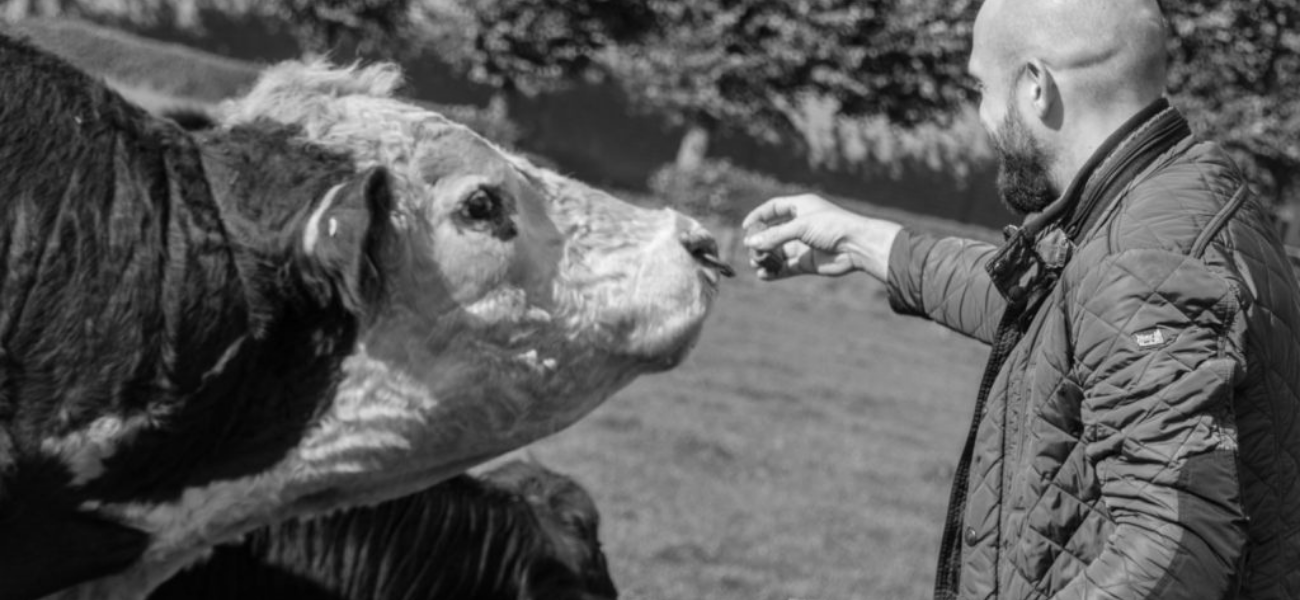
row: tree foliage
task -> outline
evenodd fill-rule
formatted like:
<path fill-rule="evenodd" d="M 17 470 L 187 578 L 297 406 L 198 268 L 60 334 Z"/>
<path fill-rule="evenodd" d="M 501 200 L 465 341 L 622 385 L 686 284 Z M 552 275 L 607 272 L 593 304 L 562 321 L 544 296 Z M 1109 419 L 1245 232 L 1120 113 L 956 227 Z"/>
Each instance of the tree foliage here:
<path fill-rule="evenodd" d="M 938 0 L 799 0 L 779 3 L 762 0 L 697 0 L 688 3 L 662 0 L 652 3 L 658 27 L 642 43 L 620 48 L 608 58 L 632 101 L 648 111 L 664 114 L 674 121 L 706 130 L 732 129 L 769 139 L 797 140 L 803 100 L 812 97 L 836 101 L 837 111 L 846 116 L 882 115 L 900 125 L 909 126 L 945 116 L 969 96 L 964 67 L 974 6 L 974 1 L 945 2 Z"/>
<path fill-rule="evenodd" d="M 401 54 L 405 46 L 410 45 L 412 17 L 420 5 L 414 0 L 263 0 L 250 3 L 250 8 L 278 21 L 287 27 L 303 49 L 311 53 L 323 54 L 342 45 L 354 47 L 359 52 L 391 56 Z"/>
<path fill-rule="evenodd" d="M 574 79 L 604 75 L 597 58 L 610 47 L 635 40 L 653 27 L 654 21 L 645 3 L 637 0 L 459 0 L 465 19 L 462 46 L 448 53 L 453 62 L 472 80 L 509 93 L 518 92 L 529 95 L 557 88 Z"/>
<path fill-rule="evenodd" d="M 649 108 L 669 113 L 680 121 L 740 127 L 759 134 L 782 133 L 791 127 L 790 110 L 804 94 L 836 99 L 844 115 L 880 114 L 907 126 L 944 113 L 969 96 L 961 56 L 968 47 L 969 20 L 954 17 L 967 13 L 968 2 L 953 4 L 927 0 L 883 0 L 868 3 L 855 0 L 805 0 L 785 2 L 758 0 L 699 0 L 688 3 L 665 0 L 654 4 L 660 25 L 656 34 L 643 44 L 622 49 L 615 60 L 632 98 Z"/>
<path fill-rule="evenodd" d="M 1167 0 L 1165 7 L 1174 35 L 1171 87 L 1176 101 L 1208 136 L 1225 144 L 1245 166 L 1264 193 L 1276 201 L 1300 201 L 1300 82 L 1300 5 L 1293 0 L 1255 0 L 1247 3 L 1230 0 Z"/>
<path fill-rule="evenodd" d="M 412 37 L 419 37 L 413 28 L 423 8 L 422 0 L 3 0 L 4 15 L 11 20 L 30 17 L 54 17 L 73 16 L 134 26 L 171 25 L 184 29 L 202 29 L 204 14 L 219 13 L 227 16 L 266 18 L 285 28 L 305 52 L 322 54 L 342 46 L 352 47 L 360 52 L 391 56 L 397 55 L 411 45 Z"/>

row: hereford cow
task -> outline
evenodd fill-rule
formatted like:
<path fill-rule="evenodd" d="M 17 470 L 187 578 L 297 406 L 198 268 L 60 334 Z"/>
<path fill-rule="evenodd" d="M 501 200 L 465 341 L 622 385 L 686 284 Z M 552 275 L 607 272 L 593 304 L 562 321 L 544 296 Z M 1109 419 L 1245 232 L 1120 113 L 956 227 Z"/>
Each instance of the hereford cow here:
<path fill-rule="evenodd" d="M 342 362 L 353 349 L 361 320 L 382 294 L 382 272 L 373 268 L 390 227 L 391 195 L 382 169 L 359 176 L 346 156 L 295 140 L 286 127 L 241 128 L 195 137 L 148 115 L 60 60 L 0 35 L 0 598 L 31 598 L 123 568 L 138 559 L 147 546 L 147 535 L 91 508 L 101 503 L 168 500 L 188 488 L 271 467 L 304 436 L 319 403 L 336 385 Z M 350 233 L 326 239 L 315 230 L 318 212 Z M 313 236 L 323 239 L 313 247 L 300 242 Z"/>
<path fill-rule="evenodd" d="M 255 531 L 236 544 L 217 547 L 211 558 L 179 573 L 150 595 L 150 600 L 382 600 L 392 598 L 419 598 L 423 600 L 612 600 L 617 597 L 597 535 L 599 516 L 590 495 L 572 480 L 531 462 L 515 461 L 477 478 L 460 474 L 429 489 L 372 507 L 360 507 L 313 519 L 285 522 Z"/>
<path fill-rule="evenodd" d="M 68 586 L 56 598 L 138 599 L 214 546 L 281 521 L 374 504 L 421 490 L 466 468 L 568 426 L 639 375 L 677 365 L 694 344 L 722 275 L 713 239 L 695 222 L 669 210 L 644 210 L 537 167 L 435 114 L 391 96 L 401 77 L 394 66 L 338 70 L 320 62 L 270 68 L 250 95 L 226 106 L 218 128 L 186 139 L 199 144 L 264 134 L 288 148 L 322 157 L 347 156 L 352 172 L 386 172 L 310 199 L 276 192 L 269 185 L 298 180 L 270 154 L 240 162 L 221 152 L 204 152 L 207 176 L 241 190 L 263 190 L 256 201 L 238 205 L 249 218 L 228 224 L 216 234 L 181 210 L 175 235 L 155 235 L 158 252 L 122 263 L 115 271 L 85 259 L 137 224 L 131 216 L 79 221 L 67 228 L 77 235 L 96 237 L 76 252 L 64 240 L 41 247 L 46 257 L 79 256 L 85 272 L 60 288 L 59 302 L 99 307 L 101 316 L 161 306 L 148 323 L 166 343 L 155 353 L 131 352 L 140 337 L 103 329 L 112 319 L 81 318 L 82 312 L 51 313 L 59 303 L 42 296 L 26 322 L 59 330 L 39 343 L 61 376 L 41 383 L 46 401 L 4 396 L 6 435 L 0 454 L 24 483 L 6 494 L 41 519 L 22 517 L 6 521 L 28 541 L 0 557 L 6 571 L 48 586 Z M 60 64 L 46 66 L 67 81 L 36 99 L 7 65 L 0 76 L 5 111 L 44 110 L 28 126 L 29 141 L 0 136 L 0 153 L 55 157 L 46 174 L 110 157 L 114 174 L 137 171 L 128 159 L 150 148 L 145 137 L 125 137 L 97 153 L 67 153 L 84 123 L 99 127 L 107 111 L 60 113 L 82 96 L 118 105 L 120 100 Z M 126 177 L 91 182 L 67 175 L 33 191 L 45 203 L 80 198 L 81 191 L 110 197 L 99 204 L 110 210 L 128 192 L 181 194 L 190 179 L 168 178 L 169 185 L 144 186 Z M 248 238 L 249 223 L 282 227 L 289 245 L 305 257 L 279 269 L 273 261 L 242 262 L 223 240 Z M 249 316 L 213 312 L 223 298 L 237 299 L 240 286 L 204 292 L 212 277 L 178 278 L 183 266 L 210 274 L 212 261 L 233 255 L 225 274 L 243 285 Z M 269 305 L 255 292 L 263 283 L 324 305 L 324 314 L 308 320 L 293 300 Z M 123 375 L 99 366 L 106 356 L 154 369 L 162 380 Z M 323 355 L 338 377 L 301 376 L 296 361 Z M 174 238 L 193 232 L 210 261 L 188 260 Z M 79 378 L 106 378 L 115 384 L 108 398 L 88 395 Z M 54 61 L 6 46 L 7 62 Z M 199 334 L 232 340 L 215 354 Z M 219 325 L 195 330 L 181 316 Z M 242 178 L 239 168 L 268 173 L 266 178 Z M 61 350 L 60 338 L 89 349 Z M 393 205 L 379 200 L 390 181 Z M 5 364 L 15 364 L 5 337 Z"/>

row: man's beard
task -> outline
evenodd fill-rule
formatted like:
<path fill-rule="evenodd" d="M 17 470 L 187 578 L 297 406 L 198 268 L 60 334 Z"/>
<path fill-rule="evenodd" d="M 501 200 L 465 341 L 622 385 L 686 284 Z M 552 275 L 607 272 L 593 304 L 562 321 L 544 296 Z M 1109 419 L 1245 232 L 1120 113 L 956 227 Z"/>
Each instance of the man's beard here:
<path fill-rule="evenodd" d="M 1017 107 L 1013 102 L 1006 118 L 991 137 L 994 145 L 1001 158 L 997 184 L 1003 202 L 1011 211 L 1019 215 L 1040 212 L 1056 199 L 1057 194 L 1051 181 L 1049 170 L 1051 157 L 1031 135 Z"/>

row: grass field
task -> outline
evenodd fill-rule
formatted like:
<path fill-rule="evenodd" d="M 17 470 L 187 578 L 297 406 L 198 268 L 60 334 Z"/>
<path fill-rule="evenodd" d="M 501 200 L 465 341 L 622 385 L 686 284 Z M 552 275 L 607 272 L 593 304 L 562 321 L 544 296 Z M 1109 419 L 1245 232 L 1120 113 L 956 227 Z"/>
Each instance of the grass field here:
<path fill-rule="evenodd" d="M 881 285 L 866 278 L 759 283 L 747 273 L 727 287 L 695 353 L 679 370 L 641 379 L 582 422 L 533 448 L 539 459 L 578 478 L 592 490 L 603 512 L 603 539 L 624 598 L 635 599 L 823 600 L 918 598 L 928 597 L 948 489 L 986 350 L 981 345 L 923 321 L 891 314 Z"/>

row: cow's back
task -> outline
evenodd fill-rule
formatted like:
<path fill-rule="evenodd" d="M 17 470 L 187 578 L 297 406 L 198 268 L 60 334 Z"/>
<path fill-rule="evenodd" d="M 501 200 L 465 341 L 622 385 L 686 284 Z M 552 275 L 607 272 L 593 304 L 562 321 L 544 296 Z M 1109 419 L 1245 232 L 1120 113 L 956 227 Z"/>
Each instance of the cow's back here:
<path fill-rule="evenodd" d="M 83 74 L 25 44 L 0 36 L 0 257 L 0 474 L 0 538 L 0 588 L 7 597 L 23 597 L 66 581 L 91 577 L 122 567 L 142 551 L 148 540 L 142 533 L 79 510 L 76 475 L 58 456 L 60 441 L 86 442 L 98 416 L 133 414 L 158 384 L 158 366 L 168 364 L 156 337 L 165 329 L 164 290 L 158 283 L 166 275 L 168 223 L 173 211 L 168 204 L 167 171 L 197 167 L 167 163 L 168 147 L 186 142 Z M 99 422 L 100 434 L 125 423 L 112 419 Z"/>
<path fill-rule="evenodd" d="M 131 419 L 149 420 L 161 396 L 181 395 L 202 376 L 202 366 L 215 363 L 246 327 L 247 309 L 218 208 L 205 182 L 197 150 L 187 136 L 131 106 L 101 84 L 52 57 L 18 42 L 0 40 L 0 139 L 0 169 L 0 246 L 3 250 L 4 276 L 0 283 L 0 386 L 4 425 L 19 456 L 32 455 L 112 414 L 122 421 L 111 426 L 132 428 Z"/>

